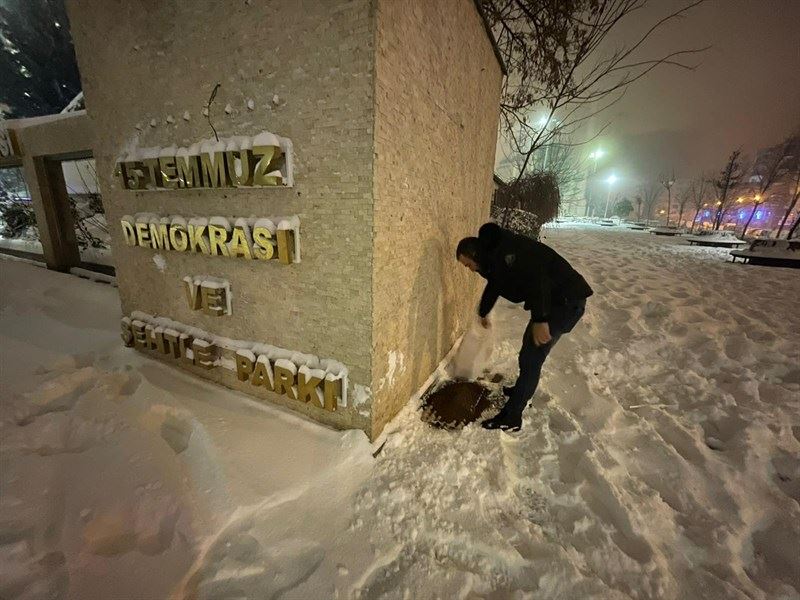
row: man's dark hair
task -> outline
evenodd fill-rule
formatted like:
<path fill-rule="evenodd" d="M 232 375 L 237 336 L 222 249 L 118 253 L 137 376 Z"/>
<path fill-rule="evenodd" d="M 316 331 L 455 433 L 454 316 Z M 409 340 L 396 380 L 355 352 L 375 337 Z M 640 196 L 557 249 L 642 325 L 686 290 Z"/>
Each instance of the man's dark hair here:
<path fill-rule="evenodd" d="M 457 246 L 456 253 L 456 257 L 465 256 L 477 262 L 479 253 L 479 239 L 476 237 L 468 237 L 461 239 Z"/>

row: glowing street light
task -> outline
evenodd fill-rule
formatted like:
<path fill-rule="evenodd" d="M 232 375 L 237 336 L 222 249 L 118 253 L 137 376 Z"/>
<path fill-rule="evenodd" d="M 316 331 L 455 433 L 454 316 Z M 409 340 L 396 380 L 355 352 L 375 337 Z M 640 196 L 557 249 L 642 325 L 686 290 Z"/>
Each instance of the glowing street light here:
<path fill-rule="evenodd" d="M 605 209 L 604 218 L 608 218 L 608 211 L 610 200 L 611 190 L 613 185 L 619 178 L 613 173 L 605 180 L 608 185 L 608 189 L 607 200 Z"/>

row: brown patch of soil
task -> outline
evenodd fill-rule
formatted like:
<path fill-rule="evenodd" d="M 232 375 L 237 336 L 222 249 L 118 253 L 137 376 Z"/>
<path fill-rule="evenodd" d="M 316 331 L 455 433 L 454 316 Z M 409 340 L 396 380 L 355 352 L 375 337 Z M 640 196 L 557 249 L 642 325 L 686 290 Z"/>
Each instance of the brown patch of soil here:
<path fill-rule="evenodd" d="M 489 390 L 484 386 L 474 382 L 464 381 L 455 381 L 447 383 L 424 398 L 422 404 L 422 420 L 436 427 L 451 429 L 460 428 L 478 419 L 485 409 L 489 407 Z"/>

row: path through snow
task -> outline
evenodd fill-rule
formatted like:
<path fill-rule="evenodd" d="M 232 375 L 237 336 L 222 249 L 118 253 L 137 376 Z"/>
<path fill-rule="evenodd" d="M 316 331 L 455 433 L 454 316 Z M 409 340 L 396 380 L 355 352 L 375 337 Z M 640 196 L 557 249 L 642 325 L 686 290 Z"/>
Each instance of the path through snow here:
<path fill-rule="evenodd" d="M 696 248 L 640 232 L 572 228 L 549 230 L 545 239 L 584 272 L 594 289 L 584 321 L 554 349 L 520 437 L 485 432 L 475 424 L 458 433 L 432 429 L 420 423 L 412 407 L 400 415 L 356 508 L 356 518 L 376 549 L 376 558 L 356 584 L 365 597 L 389 597 L 674 598 L 799 598 L 800 584 L 800 350 L 798 346 L 800 278 L 796 271 L 731 265 L 724 250 Z M 516 355 L 527 314 L 507 303 L 494 311 L 497 344 L 490 369 L 512 379 L 516 370 Z"/>

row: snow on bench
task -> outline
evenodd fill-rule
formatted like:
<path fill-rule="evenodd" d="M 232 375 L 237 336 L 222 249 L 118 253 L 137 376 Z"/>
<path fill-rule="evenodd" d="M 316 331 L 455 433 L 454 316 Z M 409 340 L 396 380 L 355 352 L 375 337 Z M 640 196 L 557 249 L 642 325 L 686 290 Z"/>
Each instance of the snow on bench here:
<path fill-rule="evenodd" d="M 777 240 L 757 239 L 752 241 L 747 249 L 731 250 L 732 259 L 735 263 L 737 258 L 741 258 L 743 262 L 756 265 L 800 268 L 800 239 L 784 240 Z"/>
<path fill-rule="evenodd" d="M 681 234 L 682 232 L 679 228 L 671 226 L 669 227 L 665 227 L 655 227 L 650 230 L 651 234 L 659 235 L 672 236 L 676 236 Z"/>
<path fill-rule="evenodd" d="M 716 232 L 712 234 L 701 234 L 689 236 L 685 238 L 691 245 L 722 247 L 731 247 L 733 248 L 746 245 L 747 242 L 737 237 L 731 232 Z"/>

